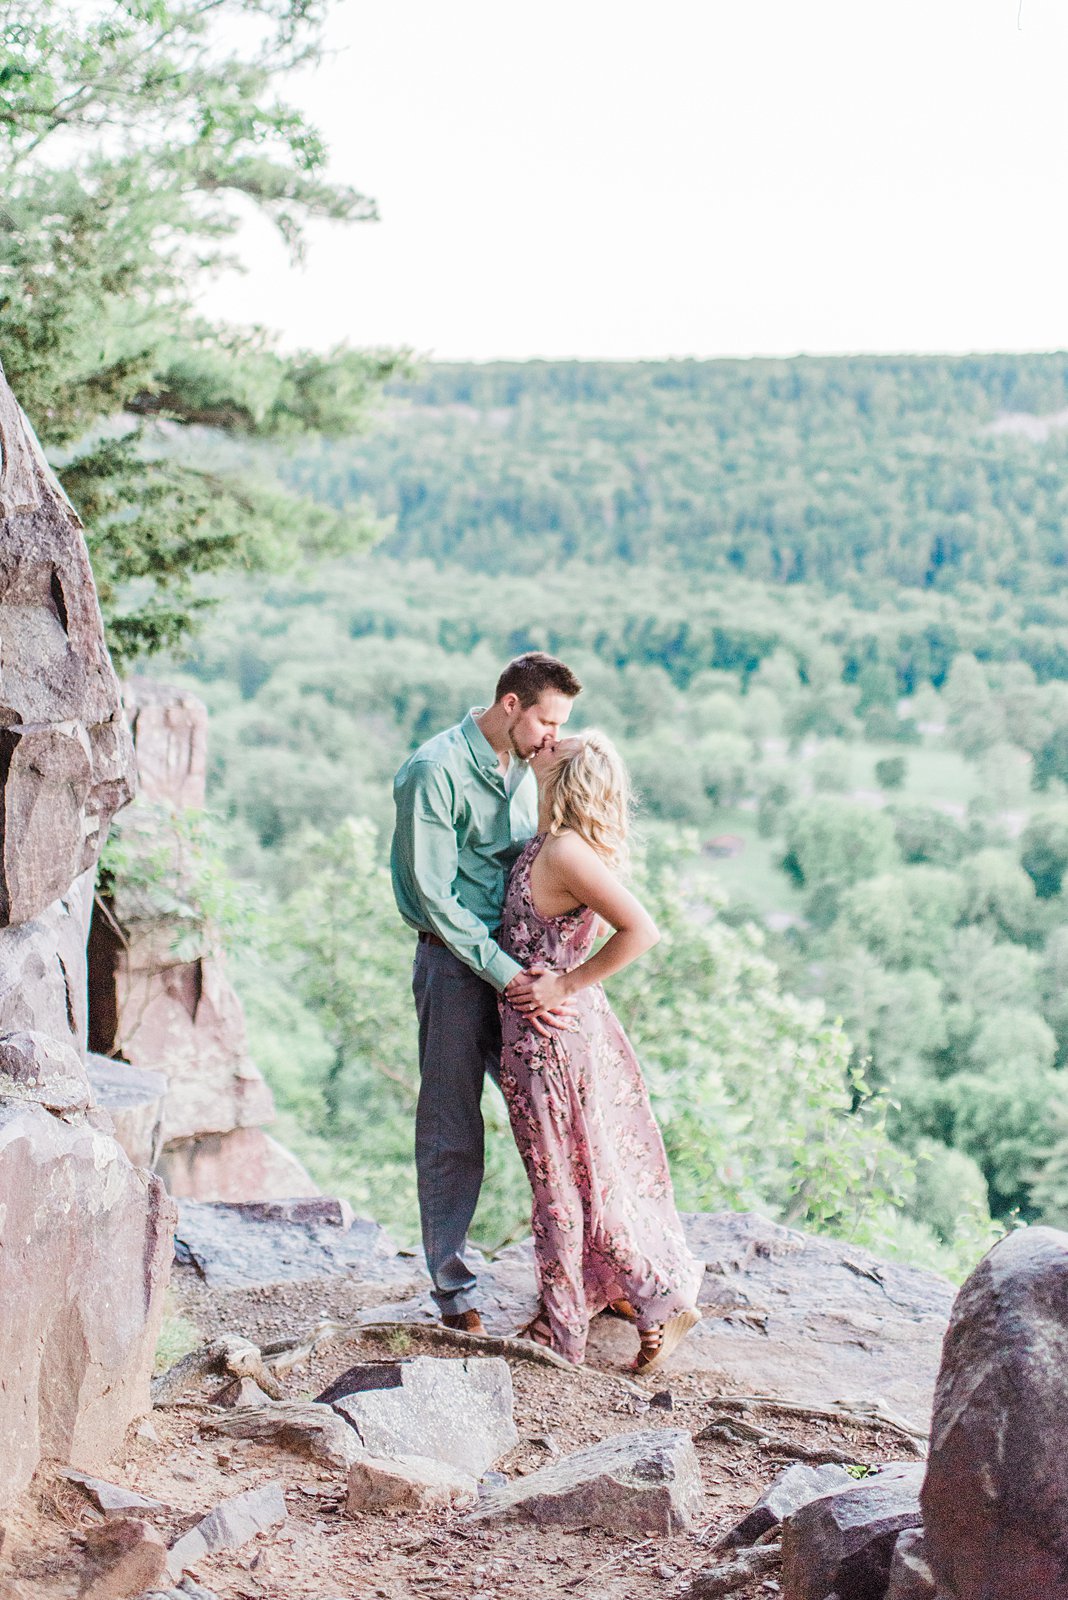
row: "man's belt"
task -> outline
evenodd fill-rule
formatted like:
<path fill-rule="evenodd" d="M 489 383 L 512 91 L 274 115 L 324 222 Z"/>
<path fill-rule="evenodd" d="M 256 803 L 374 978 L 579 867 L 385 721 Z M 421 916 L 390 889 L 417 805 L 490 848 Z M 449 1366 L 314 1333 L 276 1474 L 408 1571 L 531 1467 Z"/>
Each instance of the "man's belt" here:
<path fill-rule="evenodd" d="M 430 931 L 424 930 L 418 931 L 418 942 L 448 949 L 449 947 L 438 935 Z M 495 930 L 491 935 L 496 940 L 499 935 L 499 930 Z"/>

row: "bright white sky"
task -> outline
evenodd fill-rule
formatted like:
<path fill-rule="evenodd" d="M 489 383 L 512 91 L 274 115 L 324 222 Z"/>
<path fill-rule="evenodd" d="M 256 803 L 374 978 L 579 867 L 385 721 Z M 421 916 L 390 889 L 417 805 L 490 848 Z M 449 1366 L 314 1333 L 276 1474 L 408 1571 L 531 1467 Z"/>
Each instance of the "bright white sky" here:
<path fill-rule="evenodd" d="M 292 271 L 268 228 L 251 224 L 241 242 L 250 273 L 215 287 L 211 312 L 280 329 L 287 345 L 407 345 L 437 358 L 634 358 L 892 350 L 1049 349 L 1068 346 L 1068 2 L 1026 0 L 1013 0 L 529 0 L 342 0 L 328 30 L 336 55 L 296 92 L 330 142 L 336 175 L 379 200 L 380 224 L 313 230 L 306 267 Z"/>

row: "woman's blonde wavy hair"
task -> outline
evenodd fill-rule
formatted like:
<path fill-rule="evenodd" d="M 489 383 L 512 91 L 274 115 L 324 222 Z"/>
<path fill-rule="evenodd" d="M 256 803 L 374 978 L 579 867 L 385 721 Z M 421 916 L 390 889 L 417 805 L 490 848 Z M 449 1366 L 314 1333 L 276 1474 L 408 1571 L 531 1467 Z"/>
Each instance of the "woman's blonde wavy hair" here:
<path fill-rule="evenodd" d="M 577 740 L 578 748 L 562 758 L 544 779 L 549 811 L 549 832 L 555 836 L 567 829 L 575 831 L 618 873 L 625 873 L 629 860 L 628 839 L 633 809 L 633 798 L 626 767 L 612 741 L 600 730 L 588 729 L 567 738 Z"/>

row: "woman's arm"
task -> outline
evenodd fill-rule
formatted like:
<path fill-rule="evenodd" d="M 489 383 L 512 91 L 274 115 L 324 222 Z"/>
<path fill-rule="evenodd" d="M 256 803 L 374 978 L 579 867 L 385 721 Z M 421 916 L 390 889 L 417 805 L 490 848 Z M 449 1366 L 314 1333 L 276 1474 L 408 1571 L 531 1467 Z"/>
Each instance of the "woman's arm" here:
<path fill-rule="evenodd" d="M 572 895 L 578 904 L 588 906 L 615 930 L 600 949 L 569 973 L 546 973 L 528 980 L 517 979 L 519 1009 L 525 1009 L 532 1001 L 539 1007 L 554 1006 L 585 988 L 603 981 L 643 955 L 659 941 L 658 929 L 639 901 L 623 885 L 592 848 L 574 832 L 555 839 L 548 863 L 554 888 Z"/>

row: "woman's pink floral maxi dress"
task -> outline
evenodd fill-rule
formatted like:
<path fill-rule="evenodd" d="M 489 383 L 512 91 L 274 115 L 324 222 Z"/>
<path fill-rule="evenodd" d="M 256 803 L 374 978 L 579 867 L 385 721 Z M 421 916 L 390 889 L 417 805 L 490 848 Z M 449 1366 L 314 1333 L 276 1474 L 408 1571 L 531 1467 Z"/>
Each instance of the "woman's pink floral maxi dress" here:
<path fill-rule="evenodd" d="M 703 1268 L 689 1253 L 675 1206 L 665 1150 L 633 1048 L 608 1003 L 600 984 L 578 992 L 575 1031 L 554 1030 L 548 1038 L 537 1033 L 516 1010 L 502 1001 L 501 1083 L 515 1137 L 533 1189 L 533 1235 L 542 1299 L 552 1330 L 553 1348 L 576 1364 L 583 1361 L 590 1317 L 615 1298 L 628 1298 L 639 1313 L 639 1328 L 650 1327 L 695 1304 Z M 513 868 L 506 896 L 500 938 L 503 948 L 524 966 L 569 970 L 585 960 L 594 942 L 597 916 L 585 906 L 551 919 L 535 910 L 530 887 L 531 867 L 546 835 L 531 839 Z"/>

